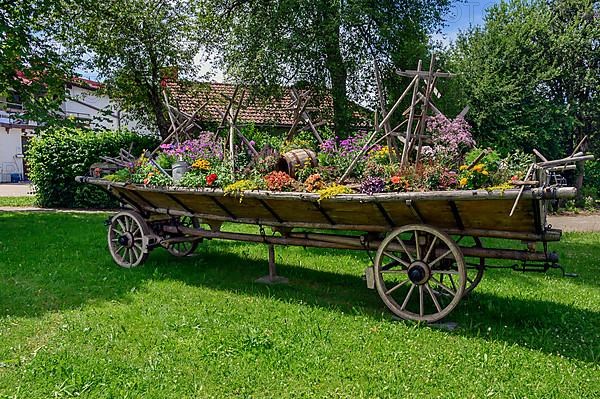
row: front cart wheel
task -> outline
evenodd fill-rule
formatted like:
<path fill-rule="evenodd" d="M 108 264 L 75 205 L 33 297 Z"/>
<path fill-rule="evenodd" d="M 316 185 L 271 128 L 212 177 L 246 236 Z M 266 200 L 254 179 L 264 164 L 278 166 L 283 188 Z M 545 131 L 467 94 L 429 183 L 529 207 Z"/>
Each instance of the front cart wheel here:
<path fill-rule="evenodd" d="M 464 293 L 466 282 L 466 272 L 464 259 L 459 247 L 449 235 L 427 225 L 408 225 L 392 231 L 379 246 L 374 263 L 375 285 L 380 296 L 388 308 L 400 318 L 418 321 L 435 322 L 447 316 L 459 303 Z"/>
<path fill-rule="evenodd" d="M 178 257 L 183 257 L 188 256 L 195 252 L 198 246 L 198 241 L 184 241 L 171 244 L 166 247 L 167 251 L 172 255 Z M 180 216 L 177 221 L 178 224 L 184 227 L 198 229 L 200 226 L 199 218 L 186 216 Z"/>
<path fill-rule="evenodd" d="M 150 229 L 141 215 L 135 212 L 128 211 L 124 211 L 118 213 L 111 218 L 108 233 L 108 244 L 111 255 L 113 259 L 119 266 L 127 268 L 136 267 L 146 260 L 148 253 L 148 237 Z"/>

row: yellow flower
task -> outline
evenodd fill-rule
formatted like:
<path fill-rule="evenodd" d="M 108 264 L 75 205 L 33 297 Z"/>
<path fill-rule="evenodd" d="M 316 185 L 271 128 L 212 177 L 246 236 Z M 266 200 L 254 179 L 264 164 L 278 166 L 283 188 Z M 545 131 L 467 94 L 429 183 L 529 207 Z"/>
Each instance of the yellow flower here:
<path fill-rule="evenodd" d="M 461 178 L 460 180 L 460 184 L 461 186 L 465 186 L 467 183 L 467 178 Z"/>
<path fill-rule="evenodd" d="M 193 168 L 201 170 L 209 170 L 211 165 L 210 162 L 204 159 L 197 159 L 192 165 Z"/>
<path fill-rule="evenodd" d="M 484 169 L 481 173 L 486 176 L 490 175 L 489 174 L 489 172 L 485 170 Z"/>
<path fill-rule="evenodd" d="M 483 164 L 478 164 L 473 167 L 473 170 L 478 172 L 482 171 L 485 165 Z"/>
<path fill-rule="evenodd" d="M 466 170 L 468 167 L 467 165 L 461 165 L 459 169 L 462 171 Z"/>

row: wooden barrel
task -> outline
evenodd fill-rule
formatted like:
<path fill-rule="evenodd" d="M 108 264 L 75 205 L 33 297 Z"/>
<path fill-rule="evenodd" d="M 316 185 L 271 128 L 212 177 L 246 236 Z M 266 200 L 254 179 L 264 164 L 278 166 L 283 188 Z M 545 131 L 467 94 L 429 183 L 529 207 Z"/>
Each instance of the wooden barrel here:
<path fill-rule="evenodd" d="M 317 156 L 312 150 L 306 149 L 296 149 L 285 153 L 281 156 L 277 164 L 277 170 L 285 172 L 293 178 L 295 178 L 295 173 L 306 166 L 307 164 L 312 167 L 316 167 L 318 164 Z"/>

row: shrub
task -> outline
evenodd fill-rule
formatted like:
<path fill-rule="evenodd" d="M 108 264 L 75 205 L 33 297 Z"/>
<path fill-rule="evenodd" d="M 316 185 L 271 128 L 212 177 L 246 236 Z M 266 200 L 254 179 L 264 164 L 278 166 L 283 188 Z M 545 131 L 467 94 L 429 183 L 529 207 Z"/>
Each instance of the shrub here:
<path fill-rule="evenodd" d="M 56 128 L 41 132 L 31 140 L 26 156 L 30 171 L 29 175 L 37 191 L 37 201 L 40 206 L 47 207 L 69 207 L 78 208 L 82 207 L 101 208 L 114 207 L 119 203 L 102 190 L 96 187 L 75 182 L 74 178 L 79 175 L 87 175 L 91 164 L 100 161 L 100 155 L 117 156 L 120 148 L 128 149 L 133 142 L 133 153 L 138 154 L 147 148 L 154 148 L 158 143 L 156 137 L 142 136 L 126 131 L 107 131 L 97 132 L 89 130 L 68 128 Z"/>
<path fill-rule="evenodd" d="M 589 196 L 595 199 L 600 198 L 600 160 L 597 159 L 592 161 L 587 161 L 585 164 L 584 181 L 582 190 L 584 196 Z"/>

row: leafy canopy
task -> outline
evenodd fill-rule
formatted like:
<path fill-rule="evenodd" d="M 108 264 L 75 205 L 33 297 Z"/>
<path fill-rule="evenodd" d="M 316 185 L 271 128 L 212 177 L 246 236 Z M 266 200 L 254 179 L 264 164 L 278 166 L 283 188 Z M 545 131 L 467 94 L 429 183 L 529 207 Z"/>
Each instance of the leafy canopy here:
<path fill-rule="evenodd" d="M 536 147 L 551 158 L 565 156 L 585 134 L 589 135 L 592 143 L 599 141 L 598 130 L 600 126 L 600 104 L 598 96 L 600 85 L 600 15 L 597 0 L 514 0 L 501 3 L 490 8 L 483 27 L 473 29 L 458 38 L 450 56 L 450 68 L 461 74 L 459 85 L 462 97 L 472 106 L 469 116 L 475 123 L 477 140 L 484 145 L 491 145 L 505 151 L 522 148 L 528 151 Z"/>

